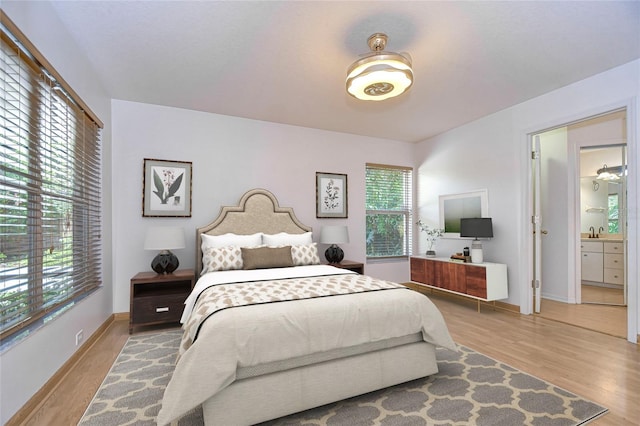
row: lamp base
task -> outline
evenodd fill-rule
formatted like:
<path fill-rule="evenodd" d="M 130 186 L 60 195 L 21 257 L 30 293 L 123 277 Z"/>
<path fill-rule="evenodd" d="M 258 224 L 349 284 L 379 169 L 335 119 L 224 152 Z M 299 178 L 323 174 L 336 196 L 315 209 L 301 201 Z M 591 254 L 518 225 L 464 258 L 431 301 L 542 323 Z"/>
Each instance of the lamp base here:
<path fill-rule="evenodd" d="M 169 274 L 173 272 L 178 268 L 179 264 L 178 258 L 174 254 L 168 250 L 163 250 L 152 260 L 151 267 L 156 273 L 161 274 Z"/>
<path fill-rule="evenodd" d="M 472 241 L 471 255 L 471 259 L 472 263 L 483 263 L 483 251 L 481 242 L 477 240 Z"/>
<path fill-rule="evenodd" d="M 343 260 L 344 256 L 344 253 L 342 249 L 335 244 L 332 244 L 325 252 L 325 256 L 326 260 L 330 263 L 339 263 Z"/>

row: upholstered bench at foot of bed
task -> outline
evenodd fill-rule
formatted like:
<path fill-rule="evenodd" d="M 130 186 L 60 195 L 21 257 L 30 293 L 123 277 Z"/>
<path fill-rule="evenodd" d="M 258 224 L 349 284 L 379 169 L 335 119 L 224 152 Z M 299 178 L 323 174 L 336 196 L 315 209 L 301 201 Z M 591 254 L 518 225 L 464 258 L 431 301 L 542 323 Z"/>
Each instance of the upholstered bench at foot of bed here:
<path fill-rule="evenodd" d="M 438 371 L 435 355 L 435 346 L 425 342 L 418 342 L 306 366 L 249 378 L 236 381 L 203 404 L 205 425 L 225 425 L 229 426 L 251 425 L 323 405 L 434 374 Z"/>

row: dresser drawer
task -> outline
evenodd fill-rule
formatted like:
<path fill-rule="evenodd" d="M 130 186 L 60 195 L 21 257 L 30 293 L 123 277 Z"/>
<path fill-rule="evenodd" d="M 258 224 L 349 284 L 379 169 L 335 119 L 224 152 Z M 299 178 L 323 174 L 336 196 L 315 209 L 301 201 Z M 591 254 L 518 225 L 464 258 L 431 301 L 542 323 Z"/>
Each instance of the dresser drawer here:
<path fill-rule="evenodd" d="M 170 294 L 172 295 L 140 297 L 133 300 L 132 320 L 134 324 L 142 324 L 170 322 L 178 322 L 181 318 L 184 306 L 184 302 L 189 294 Z"/>

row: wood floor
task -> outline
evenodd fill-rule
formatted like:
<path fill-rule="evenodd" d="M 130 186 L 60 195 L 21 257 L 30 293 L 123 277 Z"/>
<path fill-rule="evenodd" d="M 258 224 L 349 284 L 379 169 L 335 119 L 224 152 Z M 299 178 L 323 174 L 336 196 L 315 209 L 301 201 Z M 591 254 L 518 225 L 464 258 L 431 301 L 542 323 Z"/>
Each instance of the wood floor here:
<path fill-rule="evenodd" d="M 545 318 L 563 322 L 584 328 L 597 331 L 626 339 L 627 333 L 627 308 L 624 306 L 619 306 L 595 304 L 570 304 L 544 299 L 542 299 L 540 316 Z"/>
<path fill-rule="evenodd" d="M 629 343 L 624 339 L 570 325 L 538 316 L 524 316 L 483 306 L 479 314 L 475 301 L 438 294 L 428 294 L 442 312 L 455 341 L 609 408 L 609 413 L 590 424 L 601 426 L 637 426 L 640 422 L 640 347 Z M 128 323 L 120 320 L 113 323 L 60 385 L 22 425 L 76 425 L 117 355 L 128 338 Z"/>
<path fill-rule="evenodd" d="M 624 291 L 622 287 L 618 288 L 612 288 L 583 284 L 581 285 L 582 303 L 596 303 L 600 304 L 623 305 L 625 304 Z"/>

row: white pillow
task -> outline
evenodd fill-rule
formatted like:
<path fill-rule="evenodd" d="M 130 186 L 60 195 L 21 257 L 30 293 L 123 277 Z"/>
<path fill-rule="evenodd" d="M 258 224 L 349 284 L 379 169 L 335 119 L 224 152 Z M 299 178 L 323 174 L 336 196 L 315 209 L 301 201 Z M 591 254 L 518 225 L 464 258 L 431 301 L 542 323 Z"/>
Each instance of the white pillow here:
<path fill-rule="evenodd" d="M 247 235 L 242 235 L 229 233 L 217 236 L 201 234 L 202 241 L 201 248 L 203 253 L 207 247 L 218 248 L 231 246 L 246 247 L 256 247 L 262 245 L 262 233 L 258 233 Z"/>
<path fill-rule="evenodd" d="M 291 234 L 283 232 L 276 234 L 263 234 L 262 237 L 263 244 L 269 246 L 303 245 L 312 244 L 312 232 L 308 232 L 300 234 Z"/>
<path fill-rule="evenodd" d="M 243 268 L 243 262 L 241 248 L 238 246 L 217 247 L 208 247 L 203 250 L 203 267 L 202 274 L 210 272 L 229 270 L 237 270 Z"/>
<path fill-rule="evenodd" d="M 317 248 L 317 243 L 311 243 L 313 244 L 297 245 L 292 245 L 291 248 L 292 258 L 294 266 L 316 265 L 321 263 Z"/>

